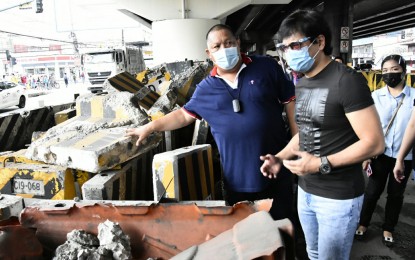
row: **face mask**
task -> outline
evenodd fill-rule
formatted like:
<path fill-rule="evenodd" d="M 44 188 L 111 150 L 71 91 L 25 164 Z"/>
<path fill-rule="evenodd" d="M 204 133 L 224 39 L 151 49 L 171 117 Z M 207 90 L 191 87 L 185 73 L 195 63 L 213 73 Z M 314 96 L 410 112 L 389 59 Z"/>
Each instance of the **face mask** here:
<path fill-rule="evenodd" d="M 393 88 L 397 86 L 402 80 L 402 74 L 404 73 L 398 72 L 394 73 L 388 73 L 382 74 L 382 79 L 389 87 Z"/>
<path fill-rule="evenodd" d="M 314 41 L 308 46 L 303 47 L 299 50 L 288 50 L 285 55 L 286 57 L 287 64 L 295 71 L 304 73 L 310 70 L 313 65 L 315 60 L 313 59 L 316 57 L 320 50 L 312 57 L 310 57 L 308 50 L 311 45 L 312 45 Z"/>
<path fill-rule="evenodd" d="M 230 47 L 228 48 L 223 48 L 213 53 L 212 54 L 215 59 L 215 64 L 222 69 L 226 70 L 230 70 L 234 68 L 238 62 L 239 60 L 239 54 L 237 48 L 238 47 Z"/>

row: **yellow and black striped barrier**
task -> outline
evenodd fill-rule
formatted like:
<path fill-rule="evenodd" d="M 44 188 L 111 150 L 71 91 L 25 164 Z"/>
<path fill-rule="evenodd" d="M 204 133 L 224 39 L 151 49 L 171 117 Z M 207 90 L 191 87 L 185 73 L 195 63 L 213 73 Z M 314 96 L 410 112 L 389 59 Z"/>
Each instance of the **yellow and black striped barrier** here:
<path fill-rule="evenodd" d="M 84 171 L 71 169 L 59 166 L 46 164 L 42 162 L 29 159 L 25 156 L 26 148 L 15 152 L 5 152 L 0 154 L 0 192 L 4 194 L 13 194 L 28 198 L 37 198 L 58 200 L 65 199 L 72 199 L 76 197 L 82 198 L 81 189 L 82 185 L 93 175 Z"/>
<path fill-rule="evenodd" d="M 361 71 L 360 73 L 362 74 L 367 81 L 368 86 L 372 92 L 373 91 L 382 88 L 386 85 L 385 84 L 382 80 L 382 72 L 380 71 Z M 415 74 L 411 73 L 407 73 L 406 76 L 405 80 L 405 84 L 411 87 L 415 87 Z"/>
<path fill-rule="evenodd" d="M 133 105 L 137 105 L 137 104 L 146 109 L 149 109 L 157 100 L 161 96 L 157 92 L 153 91 L 135 78 L 134 76 L 127 72 L 122 72 L 113 77 L 108 79 L 113 87 L 120 91 L 126 91 L 134 94 L 131 101 Z"/>
<path fill-rule="evenodd" d="M 64 122 L 65 121 L 76 116 L 76 108 L 70 108 L 63 110 L 56 113 L 55 114 L 54 118 L 55 120 L 55 125 L 57 125 Z"/>
<path fill-rule="evenodd" d="M 173 82 L 173 87 L 177 89 L 178 93 L 183 97 L 183 102 L 189 101 L 194 92 L 196 88 L 196 85 L 204 79 L 209 72 L 211 68 L 206 64 L 208 63 L 197 63 L 191 71 L 186 77 L 178 77 L 178 79 L 177 80 Z M 178 104 L 182 106 L 185 103 L 181 103 L 178 99 Z"/>
<path fill-rule="evenodd" d="M 57 200 L 72 199 L 75 197 L 81 197 L 80 186 L 89 178 L 88 173 L 77 171 L 73 172 L 73 170 L 61 166 L 42 164 L 16 163 L 6 163 L 0 170 L 0 192 L 6 194 L 16 195 L 27 198 L 36 198 Z"/>
<path fill-rule="evenodd" d="M 73 103 L 69 104 L 66 104 L 49 107 L 45 107 L 28 111 L 18 112 L 14 111 L 0 117 L 0 151 L 16 151 L 25 148 L 27 144 L 30 144 L 32 139 L 32 134 L 37 131 L 45 131 L 54 126 L 55 124 L 54 115 L 58 112 L 71 107 Z"/>
<path fill-rule="evenodd" d="M 211 146 L 208 144 L 200 145 L 185 147 L 167 152 L 156 154 L 153 159 L 153 178 L 154 200 L 158 201 L 163 198 L 167 198 L 180 200 L 214 200 L 214 186 L 215 182 L 213 172 L 213 166 Z"/>
<path fill-rule="evenodd" d="M 160 95 L 164 94 L 163 93 L 163 89 L 159 86 L 161 86 L 163 82 L 168 81 L 171 79 L 171 73 L 167 72 L 165 67 L 163 66 L 155 69 L 148 69 L 139 73 L 136 75 L 136 79 L 138 80 L 151 90 L 158 93 Z"/>

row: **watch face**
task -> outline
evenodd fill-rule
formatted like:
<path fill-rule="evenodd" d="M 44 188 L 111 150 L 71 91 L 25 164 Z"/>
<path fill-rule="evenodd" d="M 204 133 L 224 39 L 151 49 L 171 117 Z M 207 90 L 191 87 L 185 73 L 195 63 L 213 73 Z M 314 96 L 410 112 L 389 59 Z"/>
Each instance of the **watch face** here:
<path fill-rule="evenodd" d="M 328 165 L 322 165 L 320 170 L 322 174 L 327 174 L 331 172 L 331 167 Z"/>

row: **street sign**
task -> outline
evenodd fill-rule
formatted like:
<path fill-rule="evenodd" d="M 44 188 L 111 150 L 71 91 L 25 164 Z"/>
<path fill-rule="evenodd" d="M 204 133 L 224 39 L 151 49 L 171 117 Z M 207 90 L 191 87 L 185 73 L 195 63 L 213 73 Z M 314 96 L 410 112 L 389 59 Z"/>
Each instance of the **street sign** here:
<path fill-rule="evenodd" d="M 348 40 L 343 40 L 341 41 L 340 42 L 340 53 L 347 53 L 348 51 L 349 44 Z"/>
<path fill-rule="evenodd" d="M 349 39 L 349 27 L 341 27 L 340 36 L 341 39 Z"/>

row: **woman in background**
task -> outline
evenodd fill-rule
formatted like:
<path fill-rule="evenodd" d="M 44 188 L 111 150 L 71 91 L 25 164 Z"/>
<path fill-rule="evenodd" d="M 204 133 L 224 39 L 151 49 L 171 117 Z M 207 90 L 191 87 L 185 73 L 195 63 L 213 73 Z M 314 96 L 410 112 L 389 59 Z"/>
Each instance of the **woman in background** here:
<path fill-rule="evenodd" d="M 407 181 L 411 173 L 412 153 L 406 156 L 404 162 L 405 167 L 404 176 L 399 182 L 395 177 L 393 171 L 406 127 L 411 116 L 415 94 L 415 89 L 405 85 L 406 63 L 404 59 L 399 55 L 389 55 L 382 60 L 382 80 L 386 83 L 385 87 L 377 90 L 372 93 L 376 108 L 379 114 L 385 137 L 385 152 L 374 159 L 363 163 L 364 169 L 371 167 L 372 173 L 369 177 L 366 189 L 358 228 L 355 234 L 355 238 L 359 240 L 364 239 L 379 198 L 388 182 L 387 191 L 387 200 L 385 208 L 385 218 L 382 226 L 383 232 L 383 243 L 389 247 L 393 245 L 395 241 L 392 234 L 397 223 L 403 203 L 404 193 Z"/>

